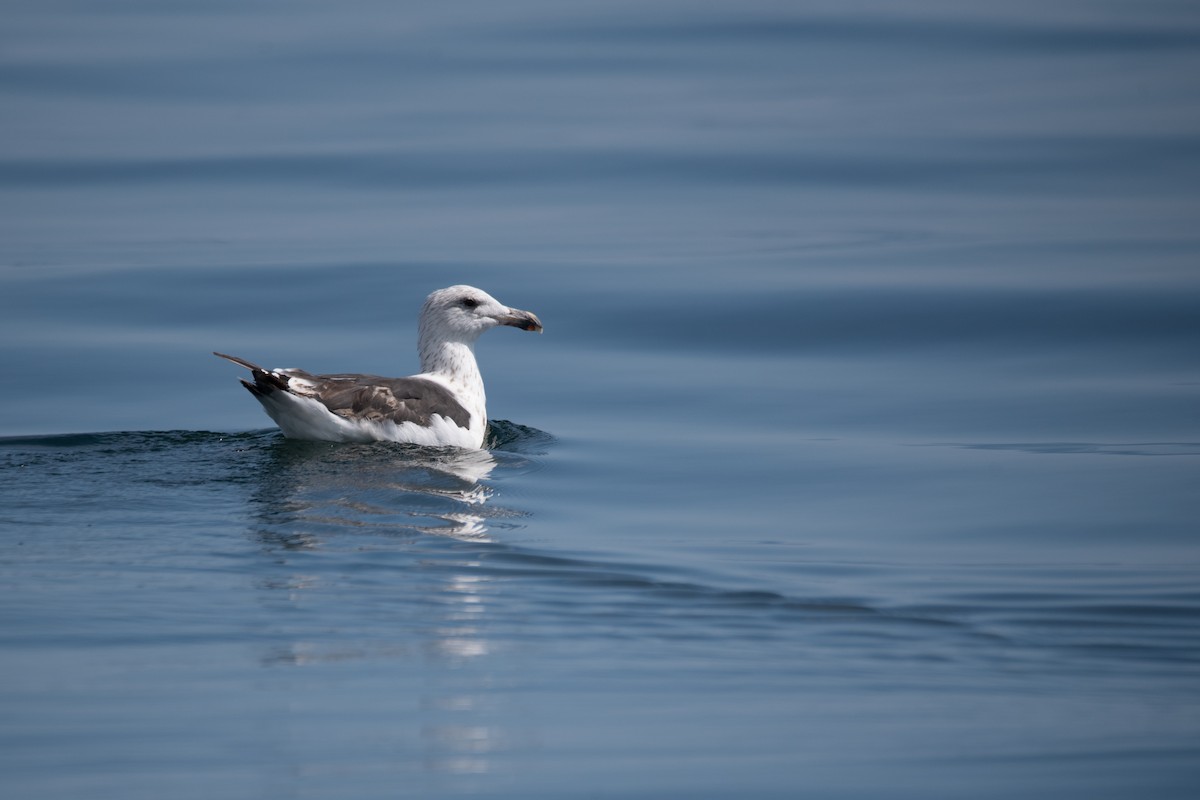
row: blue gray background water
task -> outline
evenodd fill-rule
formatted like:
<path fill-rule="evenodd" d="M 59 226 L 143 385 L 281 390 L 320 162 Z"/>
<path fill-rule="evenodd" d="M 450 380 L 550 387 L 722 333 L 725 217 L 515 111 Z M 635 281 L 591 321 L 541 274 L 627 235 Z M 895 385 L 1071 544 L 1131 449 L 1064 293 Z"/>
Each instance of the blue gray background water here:
<path fill-rule="evenodd" d="M 681 797 L 1191 797 L 1200 773 L 1200 491 L 1200 7 L 1178 2 L 640 3 L 5 2 L 0 34 L 0 789 L 7 798 Z M 494 425 L 486 454 L 282 440 L 213 349 L 284 367 L 403 374 L 414 371 L 415 311 L 431 289 L 471 282 L 544 319 L 544 337 L 500 329 L 479 342 Z"/>

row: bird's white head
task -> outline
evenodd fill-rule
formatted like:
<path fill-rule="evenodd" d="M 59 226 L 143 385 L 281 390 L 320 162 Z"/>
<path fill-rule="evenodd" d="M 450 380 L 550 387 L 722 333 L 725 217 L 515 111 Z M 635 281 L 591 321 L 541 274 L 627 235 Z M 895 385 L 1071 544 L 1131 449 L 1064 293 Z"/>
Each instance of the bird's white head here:
<path fill-rule="evenodd" d="M 457 342 L 469 344 L 485 331 L 499 325 L 507 325 L 530 331 L 541 332 L 542 326 L 537 316 L 529 312 L 505 306 L 487 293 L 477 288 L 465 285 L 457 285 L 435 291 L 428 296 L 422 308 L 419 324 L 421 340 L 433 341 Z"/>

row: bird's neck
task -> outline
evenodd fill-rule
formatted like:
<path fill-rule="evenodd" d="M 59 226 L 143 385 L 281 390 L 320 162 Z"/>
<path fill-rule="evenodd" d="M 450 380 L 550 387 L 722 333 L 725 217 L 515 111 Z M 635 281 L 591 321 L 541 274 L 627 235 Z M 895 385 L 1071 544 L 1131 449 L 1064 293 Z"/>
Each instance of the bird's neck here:
<path fill-rule="evenodd" d="M 434 342 L 423 337 L 419 344 L 419 350 L 422 373 L 438 375 L 452 384 L 461 391 L 478 398 L 482 406 L 485 397 L 483 383 L 474 354 L 473 343 L 457 341 L 442 341 Z"/>

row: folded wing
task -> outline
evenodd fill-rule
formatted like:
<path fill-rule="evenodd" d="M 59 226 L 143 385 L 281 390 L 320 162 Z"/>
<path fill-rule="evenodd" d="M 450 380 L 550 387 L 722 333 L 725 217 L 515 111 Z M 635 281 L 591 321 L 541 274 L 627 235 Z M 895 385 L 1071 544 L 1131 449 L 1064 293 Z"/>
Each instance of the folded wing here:
<path fill-rule="evenodd" d="M 470 414 L 449 389 L 435 381 L 419 377 L 391 378 L 361 374 L 315 375 L 299 369 L 269 370 L 241 358 L 220 353 L 213 354 L 251 370 L 253 382 L 242 380 L 243 385 L 262 401 L 276 391 L 317 400 L 333 414 L 349 420 L 376 422 L 389 421 L 398 424 L 409 422 L 428 427 L 434 415 L 441 415 L 463 429 L 470 428 Z"/>

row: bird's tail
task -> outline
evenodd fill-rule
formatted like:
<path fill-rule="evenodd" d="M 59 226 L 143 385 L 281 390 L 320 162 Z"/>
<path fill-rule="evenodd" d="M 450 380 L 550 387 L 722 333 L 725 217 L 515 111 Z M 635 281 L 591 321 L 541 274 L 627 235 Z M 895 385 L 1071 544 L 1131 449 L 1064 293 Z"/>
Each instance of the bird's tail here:
<path fill-rule="evenodd" d="M 277 389 L 288 391 L 288 381 L 286 377 L 238 357 L 213 351 L 214 355 L 239 365 L 251 371 L 254 383 L 244 380 L 240 381 L 249 391 L 257 397 L 262 397 Z"/>
<path fill-rule="evenodd" d="M 238 357 L 214 351 L 213 354 L 214 355 L 239 365 L 252 371 L 267 371 L 258 365 Z"/>

